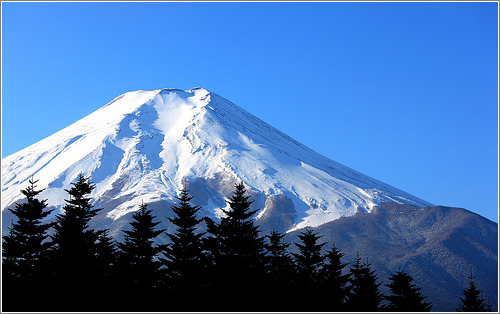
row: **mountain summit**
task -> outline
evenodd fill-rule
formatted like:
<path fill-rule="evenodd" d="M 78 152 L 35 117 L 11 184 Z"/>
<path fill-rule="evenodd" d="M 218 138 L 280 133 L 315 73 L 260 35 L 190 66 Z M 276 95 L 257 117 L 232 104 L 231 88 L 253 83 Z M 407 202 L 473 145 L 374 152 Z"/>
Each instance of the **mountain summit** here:
<path fill-rule="evenodd" d="M 202 206 L 204 215 L 218 217 L 222 214 L 220 208 L 226 206 L 225 198 L 231 193 L 235 182 L 243 181 L 251 191 L 255 207 L 260 209 L 256 217 L 263 226 L 283 231 L 289 231 L 308 226 L 315 227 L 342 217 L 351 216 L 359 211 L 368 212 L 381 203 L 390 202 L 428 207 L 432 204 L 340 164 L 315 152 L 220 96 L 201 88 L 194 88 L 186 91 L 176 89 L 142 90 L 125 93 L 91 114 L 62 130 L 2 160 L 2 211 L 21 199 L 21 190 L 32 176 L 39 181 L 38 187 L 46 189 L 39 197 L 48 199 L 49 204 L 61 208 L 64 203 L 65 191 L 78 174 L 91 175 L 96 187 L 93 193 L 94 205 L 105 209 L 107 225 L 137 209 L 139 203 L 172 202 L 184 183 L 195 197 L 194 201 Z"/>
<path fill-rule="evenodd" d="M 65 191 L 80 173 L 91 177 L 96 186 L 91 195 L 94 207 L 103 209 L 89 222 L 90 228 L 101 229 L 106 228 L 116 240 L 121 241 L 133 215 L 143 201 L 148 204 L 159 223 L 157 227 L 174 233 L 174 226 L 167 218 L 174 216 L 171 206 L 182 187 L 187 186 L 193 205 L 201 206 L 200 214 L 216 219 L 222 215 L 236 183 L 243 181 L 247 188 L 262 236 L 274 230 L 286 233 L 288 243 L 298 243 L 300 234 L 304 227 L 312 227 L 322 235 L 322 241 L 333 243 L 345 252 L 345 261 L 352 263 L 360 253 L 370 261 L 382 280 L 399 269 L 410 272 L 436 311 L 454 311 L 472 268 L 478 284 L 493 304 L 497 304 L 498 280 L 498 224 L 463 209 L 431 205 L 427 202 L 340 164 L 311 150 L 222 97 L 201 88 L 188 90 L 166 89 L 127 92 L 86 117 L 58 132 L 2 160 L 2 233 L 6 233 L 14 216 L 5 208 L 13 208 L 15 202 L 24 202 L 20 190 L 26 188 L 31 177 L 38 181 L 37 189 L 45 189 L 38 197 L 54 207 L 53 216 L 61 210 L 68 196 Z M 160 243 L 168 243 L 169 239 L 163 232 L 155 240 Z M 200 229 L 206 228 L 205 223 L 200 223 Z"/>

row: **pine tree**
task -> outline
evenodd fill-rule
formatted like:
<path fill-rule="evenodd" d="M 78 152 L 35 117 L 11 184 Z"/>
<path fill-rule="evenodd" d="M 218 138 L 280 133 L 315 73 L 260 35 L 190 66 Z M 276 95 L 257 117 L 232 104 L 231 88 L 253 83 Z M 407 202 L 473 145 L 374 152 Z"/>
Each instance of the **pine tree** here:
<path fill-rule="evenodd" d="M 10 267 L 4 264 L 3 275 L 12 276 L 24 280 L 29 280 L 36 276 L 39 271 L 40 263 L 42 258 L 46 257 L 46 252 L 50 248 L 50 244 L 47 240 L 49 236 L 47 232 L 51 224 L 42 224 L 42 220 L 48 216 L 53 210 L 44 210 L 47 206 L 47 200 L 40 200 L 35 197 L 44 190 L 35 190 L 37 181 L 29 180 L 29 185 L 25 190 L 21 190 L 22 194 L 26 196 L 26 203 L 15 204 L 15 209 L 7 209 L 17 217 L 17 221 L 13 224 L 9 230 L 9 234 L 3 237 L 3 261 L 12 266 Z"/>
<path fill-rule="evenodd" d="M 108 229 L 104 229 L 100 234 L 96 243 L 95 276 L 95 282 L 93 289 L 95 292 L 94 302 L 96 310 L 103 311 L 112 311 L 116 310 L 115 304 L 110 302 L 109 299 L 115 297 L 119 297 L 119 291 L 122 287 L 117 284 L 118 275 L 116 270 L 117 254 L 116 243 L 110 235 Z"/>
<path fill-rule="evenodd" d="M 361 312 L 374 312 L 380 310 L 380 306 L 383 296 L 379 289 L 381 283 L 377 283 L 378 277 L 371 269 L 368 261 L 365 263 L 361 263 L 361 258 L 358 256 L 355 260 L 356 262 L 354 266 L 350 268 L 350 291 L 349 298 L 347 306 L 350 311 Z"/>
<path fill-rule="evenodd" d="M 321 237 L 317 233 L 310 229 L 307 229 L 298 236 L 302 243 L 294 243 L 299 249 L 299 253 L 294 253 L 295 262 L 297 269 L 296 290 L 299 294 L 298 297 L 303 296 L 304 300 L 312 300 L 313 297 L 319 293 L 319 269 L 325 257 L 321 253 L 321 249 L 327 243 L 318 243 L 318 241 Z M 297 308 L 301 310 L 314 311 L 319 310 L 316 308 L 312 308 L 313 305 L 307 301 Z"/>
<path fill-rule="evenodd" d="M 202 220 L 195 216 L 201 207 L 191 205 L 190 202 L 193 197 L 188 196 L 188 191 L 184 188 L 177 199 L 179 204 L 171 207 L 175 215 L 175 218 L 167 218 L 177 227 L 176 234 L 167 234 L 171 241 L 163 253 L 165 257 L 162 261 L 166 268 L 168 285 L 174 292 L 172 299 L 175 306 L 182 306 L 182 310 L 186 310 L 201 305 L 198 303 L 193 303 L 189 301 L 194 293 L 198 298 L 204 283 L 205 272 L 204 267 L 205 260 L 202 245 L 202 238 L 205 233 L 195 233 L 197 226 Z"/>
<path fill-rule="evenodd" d="M 129 310 L 133 310 L 148 311 L 154 309 L 155 304 L 151 303 L 156 299 L 154 297 L 158 283 L 161 264 L 157 255 L 161 252 L 162 247 L 154 244 L 154 239 L 165 230 L 156 230 L 155 227 L 160 223 L 152 221 L 157 217 L 152 215 L 152 211 L 147 208 L 147 204 L 140 204 L 139 210 L 132 215 L 133 221 L 129 223 L 133 230 L 122 230 L 125 234 L 125 243 L 119 243 L 121 260 L 119 261 L 120 267 L 120 276 L 122 276 L 123 287 L 128 297 L 127 303 L 123 304 Z"/>
<path fill-rule="evenodd" d="M 241 306 L 252 298 L 257 296 L 257 291 L 262 284 L 265 276 L 264 261 L 264 239 L 259 236 L 259 231 L 252 218 L 258 210 L 250 210 L 251 203 L 242 182 L 235 185 L 235 190 L 229 201 L 230 210 L 222 210 L 225 214 L 217 225 L 209 219 L 205 219 L 207 224 L 208 232 L 214 236 L 205 241 L 212 253 L 215 264 L 214 274 L 218 277 L 212 279 L 215 285 L 214 291 L 227 293 L 227 301 L 220 306 L 228 310 L 242 310 Z M 258 304 L 254 302 L 249 304 L 253 310 Z"/>
<path fill-rule="evenodd" d="M 285 295 L 289 297 L 293 290 L 293 277 L 296 272 L 295 265 L 291 256 L 287 251 L 287 249 L 291 244 L 284 241 L 285 234 L 277 232 L 274 230 L 266 237 L 270 241 L 264 245 L 267 251 L 266 266 L 267 270 L 266 281 L 262 288 L 263 294 L 263 300 L 268 306 L 267 311 L 275 311 L 294 310 L 293 304 L 290 304 L 290 308 L 286 308 L 287 304 L 280 302 L 275 302 Z"/>
<path fill-rule="evenodd" d="M 109 229 L 104 229 L 99 235 L 98 240 L 96 244 L 96 261 L 98 273 L 98 276 L 103 278 L 111 275 L 113 266 L 116 262 L 117 255 L 116 244 L 112 237 L 109 234 Z"/>
<path fill-rule="evenodd" d="M 3 284 L 6 289 L 2 289 L 4 297 L 3 300 L 8 307 L 11 304 L 17 304 L 16 310 L 36 310 L 28 306 L 38 306 L 42 297 L 39 291 L 41 287 L 46 281 L 44 277 L 47 271 L 47 264 L 48 252 L 51 245 L 48 239 L 48 230 L 51 226 L 51 223 L 42 224 L 42 220 L 48 216 L 53 210 L 46 210 L 47 204 L 47 200 L 40 200 L 36 197 L 44 190 L 36 190 L 36 184 L 38 182 L 31 179 L 27 188 L 21 191 L 26 198 L 26 202 L 16 204 L 14 209 L 8 209 L 17 217 L 17 221 L 12 224 L 7 235 L 3 236 L 2 251 L 2 276 Z M 17 299 L 22 296 L 29 298 L 32 302 L 27 302 Z"/>
<path fill-rule="evenodd" d="M 314 284 L 318 281 L 318 276 L 319 268 L 325 257 L 321 253 L 321 249 L 327 243 L 318 243 L 318 241 L 321 237 L 317 233 L 310 229 L 307 229 L 298 236 L 302 243 L 294 243 L 299 249 L 299 253 L 294 253 L 293 255 L 295 259 L 298 270 L 297 271 L 301 281 L 306 285 L 312 286 Z"/>
<path fill-rule="evenodd" d="M 75 182 L 71 183 L 72 187 L 68 190 L 65 190 L 70 196 L 69 200 L 65 200 L 67 204 L 63 208 L 64 213 L 56 215 L 56 223 L 54 227 L 55 233 L 51 237 L 55 247 L 57 257 L 61 259 L 65 265 L 75 266 L 81 264 L 87 264 L 95 255 L 95 244 L 99 236 L 100 232 L 89 228 L 88 222 L 102 209 L 94 209 L 91 203 L 91 198 L 87 197 L 93 190 L 96 186 L 91 182 L 90 177 L 85 177 L 80 173 Z"/>
<path fill-rule="evenodd" d="M 269 243 L 264 245 L 268 253 L 267 260 L 267 276 L 272 286 L 283 287 L 288 286 L 292 281 L 292 276 L 295 272 L 295 267 L 291 255 L 286 251 L 290 244 L 283 241 L 285 234 L 277 232 L 273 229 L 267 237 L 269 239 Z"/>
<path fill-rule="evenodd" d="M 320 271 L 321 285 L 321 295 L 323 296 L 322 300 L 324 300 L 324 309 L 331 311 L 343 311 L 345 308 L 345 304 L 349 290 L 347 284 L 349 280 L 349 274 L 343 274 L 343 269 L 349 264 L 341 262 L 341 258 L 345 256 L 338 247 L 332 246 L 327 252 L 323 263 L 323 267 Z"/>
<path fill-rule="evenodd" d="M 11 285 L 18 281 L 22 275 L 21 268 L 19 265 L 19 258 L 23 255 L 19 243 L 21 242 L 16 240 L 16 235 L 14 232 L 14 223 L 11 223 L 11 227 L 8 228 L 8 234 L 2 237 L 2 279 L 5 285 L 6 281 Z"/>
<path fill-rule="evenodd" d="M 486 303 L 486 299 L 482 298 L 482 290 L 478 288 L 474 280 L 475 278 L 471 268 L 471 273 L 470 277 L 466 277 L 470 280 L 467 288 L 463 290 L 464 297 L 460 299 L 460 306 L 455 310 L 462 312 L 487 312 L 491 311 L 491 305 Z"/>
<path fill-rule="evenodd" d="M 391 295 L 384 297 L 390 302 L 386 309 L 387 311 L 406 312 L 428 312 L 431 310 L 432 304 L 424 301 L 425 297 L 420 292 L 421 288 L 416 286 L 413 282 L 413 278 L 403 271 L 399 270 L 389 277 L 390 283 L 385 285 L 390 288 Z"/>
<path fill-rule="evenodd" d="M 83 298 L 88 298 L 93 294 L 92 289 L 95 283 L 96 273 L 96 243 L 102 232 L 89 228 L 88 222 L 102 209 L 94 209 L 88 196 L 95 187 L 90 178 L 80 173 L 70 189 L 66 191 L 70 196 L 63 208 L 64 213 L 56 215 L 56 222 L 54 226 L 54 233 L 51 237 L 54 246 L 53 263 L 55 275 L 54 288 L 61 296 L 61 302 L 57 304 L 62 307 L 56 310 L 78 310 L 91 309 L 93 304 L 80 302 Z M 74 308 L 74 304 L 79 304 L 79 308 Z"/>

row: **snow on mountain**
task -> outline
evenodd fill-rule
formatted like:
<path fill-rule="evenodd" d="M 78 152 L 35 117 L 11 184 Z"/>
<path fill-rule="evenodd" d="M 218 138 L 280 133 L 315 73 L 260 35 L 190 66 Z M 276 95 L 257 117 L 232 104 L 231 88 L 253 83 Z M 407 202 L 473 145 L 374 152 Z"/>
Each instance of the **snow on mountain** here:
<path fill-rule="evenodd" d="M 96 186 L 92 196 L 96 204 L 107 209 L 106 217 L 114 221 L 136 209 L 142 201 L 149 203 L 165 200 L 172 201 L 186 179 L 207 216 L 220 216 L 224 201 L 236 181 L 241 180 L 251 189 L 256 206 L 260 209 L 256 218 L 262 220 L 287 216 L 283 229 L 288 231 L 308 226 L 315 227 L 343 216 L 352 216 L 359 210 L 370 212 L 373 207 L 384 202 L 393 202 L 421 206 L 433 205 L 405 192 L 353 170 L 315 152 L 218 95 L 201 88 L 188 90 L 168 89 L 127 92 L 86 117 L 58 132 L 2 160 L 2 201 L 2 212 L 21 199 L 20 189 L 26 188 L 27 182 L 32 176 L 39 181 L 38 188 L 46 188 L 40 197 L 48 199 L 49 204 L 61 208 L 67 195 L 64 191 L 80 172 L 91 176 Z"/>

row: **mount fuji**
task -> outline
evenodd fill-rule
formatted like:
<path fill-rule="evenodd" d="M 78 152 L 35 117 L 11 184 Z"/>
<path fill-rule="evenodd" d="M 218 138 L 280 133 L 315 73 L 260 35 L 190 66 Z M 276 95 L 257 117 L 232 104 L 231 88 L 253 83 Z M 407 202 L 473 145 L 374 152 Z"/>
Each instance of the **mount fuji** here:
<path fill-rule="evenodd" d="M 45 189 L 38 198 L 47 199 L 55 214 L 60 212 L 67 196 L 65 191 L 80 173 L 91 177 L 96 186 L 91 195 L 94 207 L 103 209 L 88 224 L 94 229 L 108 228 L 111 235 L 120 242 L 133 214 L 142 202 L 147 203 L 160 223 L 158 227 L 172 233 L 174 228 L 167 218 L 174 216 L 171 207 L 179 191 L 185 186 L 193 198 L 192 203 L 201 206 L 200 214 L 215 219 L 220 218 L 236 182 L 244 182 L 256 213 L 255 218 L 264 236 L 271 230 L 287 232 L 286 238 L 289 243 L 299 242 L 297 237 L 303 228 L 310 227 L 321 233 L 323 241 L 333 243 L 344 250 L 346 262 L 352 262 L 358 253 L 369 259 L 383 282 L 391 272 L 401 269 L 410 272 L 436 311 L 454 311 L 472 268 L 478 284 L 497 311 L 498 273 L 498 224 L 465 209 L 437 206 L 349 168 L 315 152 L 220 96 L 199 87 L 188 90 L 168 89 L 131 91 L 117 97 L 98 110 L 60 131 L 20 151 L 2 159 L 1 180 L 2 234 L 6 233 L 14 217 L 7 209 L 24 200 L 20 190 L 26 188 L 31 177 L 38 181 L 36 189 Z M 169 239 L 162 233 L 156 240 L 165 243 Z"/>
<path fill-rule="evenodd" d="M 48 199 L 50 204 L 60 209 L 64 203 L 65 191 L 78 174 L 91 175 L 96 187 L 92 196 L 96 206 L 106 208 L 106 219 L 113 221 L 137 209 L 140 202 L 172 201 L 186 181 L 198 204 L 202 206 L 204 215 L 218 217 L 226 205 L 225 199 L 231 192 L 235 182 L 242 181 L 249 187 L 259 211 L 256 217 L 261 223 L 282 231 L 289 231 L 309 226 L 314 227 L 360 211 L 368 212 L 385 201 L 421 206 L 432 205 L 427 202 L 340 164 L 315 152 L 220 96 L 199 87 L 185 91 L 176 89 L 143 90 L 124 93 L 86 117 L 47 138 L 5 158 L 2 162 L 2 211 L 21 199 L 21 190 L 32 176 L 39 181 L 38 188 L 46 189 L 40 197 Z"/>

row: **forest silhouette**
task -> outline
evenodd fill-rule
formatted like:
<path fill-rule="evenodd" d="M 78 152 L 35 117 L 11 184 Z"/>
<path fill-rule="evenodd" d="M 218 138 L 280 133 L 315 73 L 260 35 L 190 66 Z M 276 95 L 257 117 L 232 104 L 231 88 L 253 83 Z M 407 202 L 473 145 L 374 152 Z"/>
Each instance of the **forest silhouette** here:
<path fill-rule="evenodd" d="M 432 305 L 421 293 L 410 274 L 400 270 L 388 277 L 389 296 L 380 291 L 381 282 L 368 261 L 363 263 L 359 253 L 352 266 L 342 261 L 344 255 L 341 249 L 321 241 L 321 236 L 312 229 L 305 229 L 299 236 L 296 253 L 289 253 L 290 244 L 284 241 L 285 234 L 273 231 L 263 237 L 253 219 L 256 211 L 250 209 L 251 202 L 243 182 L 237 183 L 220 220 L 216 221 L 198 216 L 199 207 L 190 203 L 193 198 L 185 188 L 181 190 L 172 209 L 175 216 L 167 218 L 176 228 L 172 234 L 157 228 L 159 222 L 145 203 L 139 204 L 128 227 L 123 230 L 124 242 L 116 242 L 109 234 L 109 229 L 96 230 L 89 228 L 89 222 L 101 210 L 93 208 L 90 195 L 95 186 L 90 178 L 80 174 L 67 191 L 68 197 L 61 213 L 57 214 L 53 222 L 44 222 L 53 210 L 47 210 L 47 200 L 39 200 L 34 179 L 30 180 L 27 188 L 21 191 L 27 199 L 9 210 L 17 217 L 2 240 L 2 311 L 59 311 L 112 312 L 187 311 L 291 311 L 364 312 L 387 311 L 431 311 Z M 469 287 L 463 290 L 465 296 L 457 301 L 458 311 L 490 311 L 491 307 L 482 296 L 471 272 Z M 154 239 L 165 232 L 169 240 L 167 244 L 159 245 Z M 207 232 L 198 232 L 201 223 L 206 224 Z"/>

